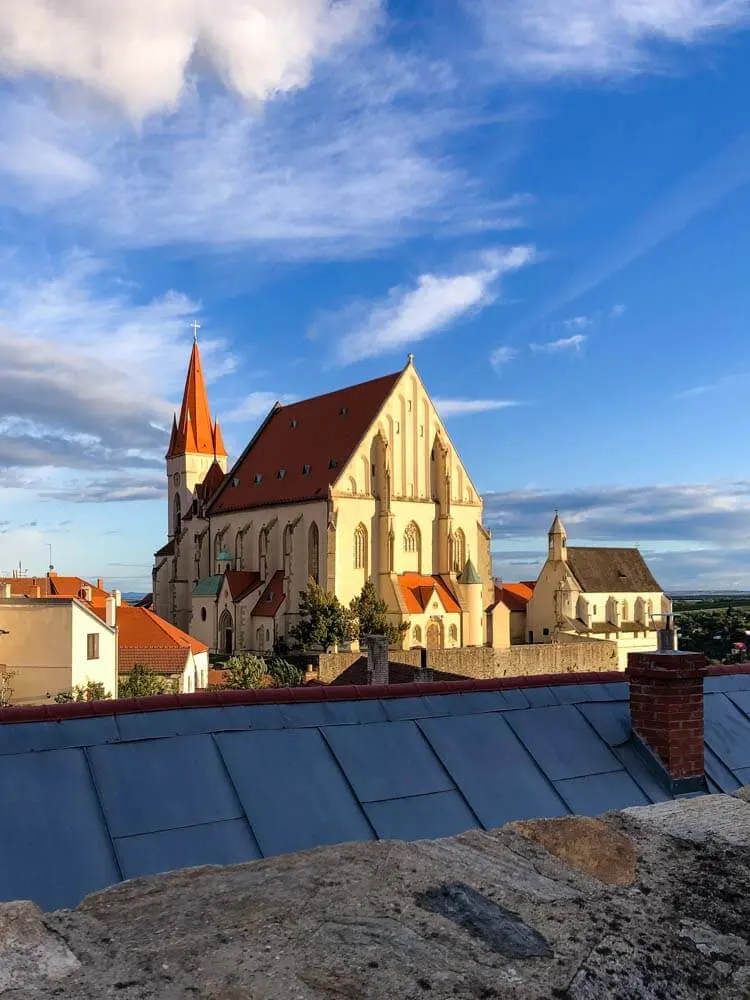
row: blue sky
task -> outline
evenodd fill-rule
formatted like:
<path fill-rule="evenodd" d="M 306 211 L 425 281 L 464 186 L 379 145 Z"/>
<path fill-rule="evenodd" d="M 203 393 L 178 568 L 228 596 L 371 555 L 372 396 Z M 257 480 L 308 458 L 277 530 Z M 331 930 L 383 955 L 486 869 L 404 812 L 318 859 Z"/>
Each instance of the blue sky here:
<path fill-rule="evenodd" d="M 212 11 L 195 0 L 99 0 L 6 0 L 0 11 L 0 570 L 44 571 L 50 542 L 58 569 L 134 589 L 148 587 L 152 553 L 164 540 L 163 460 L 168 422 L 181 390 L 194 319 L 199 320 L 211 400 L 235 456 L 274 400 L 300 398 L 401 368 L 410 350 L 485 501 L 499 576 L 515 580 L 536 574 L 553 508 L 559 507 L 575 543 L 639 544 L 666 587 L 750 587 L 750 475 L 746 470 L 750 357 L 746 328 L 750 307 L 750 4 L 745 0 L 574 0 L 339 0 L 227 0 Z"/>

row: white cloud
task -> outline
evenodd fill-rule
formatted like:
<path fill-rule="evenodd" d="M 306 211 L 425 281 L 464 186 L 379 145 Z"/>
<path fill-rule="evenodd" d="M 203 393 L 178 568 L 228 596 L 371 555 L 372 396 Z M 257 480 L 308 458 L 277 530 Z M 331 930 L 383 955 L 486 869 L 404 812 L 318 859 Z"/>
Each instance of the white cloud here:
<path fill-rule="evenodd" d="M 517 246 L 501 251 L 491 251 L 485 254 L 481 266 L 472 271 L 446 276 L 422 274 L 412 288 L 398 287 L 391 289 L 385 301 L 347 308 L 333 320 L 332 326 L 348 328 L 339 341 L 338 358 L 343 364 L 396 351 L 436 335 L 460 318 L 489 305 L 496 299 L 498 279 L 507 272 L 518 269 L 534 259 L 534 247 Z"/>
<path fill-rule="evenodd" d="M 254 391 L 245 396 L 239 404 L 222 418 L 225 423 L 237 423 L 253 421 L 266 416 L 277 401 L 283 405 L 294 402 L 297 397 L 289 394 L 279 394 L 268 391 Z"/>
<path fill-rule="evenodd" d="M 439 414 L 443 417 L 468 415 L 505 409 L 519 405 L 518 401 L 508 400 L 486 399 L 456 399 L 436 398 L 434 402 Z"/>
<path fill-rule="evenodd" d="M 490 363 L 495 370 L 499 371 L 507 364 L 514 360 L 518 355 L 518 351 L 508 346 L 499 346 L 492 351 L 490 355 Z"/>
<path fill-rule="evenodd" d="M 609 313 L 609 318 L 614 319 L 621 318 L 625 314 L 626 310 L 626 306 L 620 302 L 612 307 Z"/>
<path fill-rule="evenodd" d="M 177 291 L 140 303 L 133 300 L 138 291 L 114 280 L 102 262 L 85 254 L 70 255 L 61 267 L 41 276 L 30 276 L 19 267 L 0 271 L 0 353 L 2 360 L 2 391 L 0 395 L 0 464 L 3 468 L 121 470 L 125 489 L 129 469 L 161 468 L 168 425 L 174 403 L 179 400 L 191 338 L 189 322 L 199 311 L 200 305 Z M 218 339 L 202 341 L 205 368 L 210 375 L 232 367 L 233 360 Z M 31 479 L 28 487 L 39 492 L 40 483 Z M 55 489 L 52 473 L 45 487 Z"/>
<path fill-rule="evenodd" d="M 570 0 L 564 3 L 554 0 L 471 0 L 470 8 L 479 13 L 488 54 L 503 72 L 542 80 L 564 75 L 608 78 L 653 70 L 659 67 L 664 45 L 685 46 L 701 43 L 728 31 L 745 27 L 750 21 L 750 8 L 746 0 Z"/>
<path fill-rule="evenodd" d="M 581 330 L 589 328 L 594 325 L 594 320 L 592 317 L 584 315 L 579 315 L 570 318 L 563 321 L 563 325 L 566 329 L 573 330 Z"/>
<path fill-rule="evenodd" d="M 547 342 L 530 344 L 531 350 L 535 352 L 548 353 L 553 353 L 570 350 L 578 352 L 587 338 L 582 334 L 576 334 L 566 338 L 562 338 Z"/>
<path fill-rule="evenodd" d="M 379 0 L 221 0 L 220 4 L 206 0 L 4 0 L 0 8 L 0 74 L 49 77 L 85 87 L 121 107 L 136 120 L 154 112 L 174 109 L 188 86 L 195 61 L 210 68 L 225 85 L 243 97 L 262 101 L 272 95 L 308 84 L 315 61 L 330 55 L 337 47 L 368 32 L 378 12 Z"/>

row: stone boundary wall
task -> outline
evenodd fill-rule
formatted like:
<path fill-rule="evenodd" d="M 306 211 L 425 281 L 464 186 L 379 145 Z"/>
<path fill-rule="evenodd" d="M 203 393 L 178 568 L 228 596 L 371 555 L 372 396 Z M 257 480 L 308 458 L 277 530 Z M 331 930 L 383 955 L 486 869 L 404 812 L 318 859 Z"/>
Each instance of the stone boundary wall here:
<path fill-rule="evenodd" d="M 516 645 L 502 649 L 479 647 L 427 650 L 427 669 L 483 680 L 493 678 L 569 673 L 612 671 L 617 669 L 617 648 L 615 642 L 606 639 L 550 644 Z M 298 666 L 317 668 L 318 678 L 322 683 L 330 683 L 366 654 L 358 650 L 333 653 L 312 653 L 292 654 L 286 657 Z M 389 662 L 405 664 L 418 668 L 420 664 L 420 649 L 400 650 L 391 649 L 389 653 Z"/>

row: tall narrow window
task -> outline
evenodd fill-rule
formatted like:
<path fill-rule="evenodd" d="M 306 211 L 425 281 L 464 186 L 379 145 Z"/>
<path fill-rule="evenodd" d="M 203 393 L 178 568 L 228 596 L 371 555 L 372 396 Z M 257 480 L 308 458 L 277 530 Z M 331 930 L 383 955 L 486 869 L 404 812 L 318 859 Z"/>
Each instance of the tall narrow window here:
<path fill-rule="evenodd" d="M 91 633 L 87 635 L 87 660 L 99 659 L 99 633 Z"/>
<path fill-rule="evenodd" d="M 461 573 L 466 563 L 466 541 L 464 533 L 462 529 L 458 528 L 454 534 L 453 545 L 453 571 L 456 573 Z"/>
<path fill-rule="evenodd" d="M 357 569 L 366 569 L 367 563 L 367 531 L 364 524 L 360 523 L 355 530 L 354 537 L 354 567 Z"/>
<path fill-rule="evenodd" d="M 239 570 L 243 570 L 243 539 L 244 537 L 243 532 L 240 528 L 237 533 L 235 541 L 235 569 Z"/>
<path fill-rule="evenodd" d="M 403 567 L 405 571 L 421 572 L 421 537 L 419 528 L 416 523 L 412 521 L 407 526 L 404 532 L 403 540 L 404 562 Z"/>
<path fill-rule="evenodd" d="M 219 564 L 219 556 L 221 552 L 221 535 L 219 532 L 214 539 L 214 551 L 215 573 L 219 572 L 218 562 Z"/>
<path fill-rule="evenodd" d="M 309 529 L 308 536 L 308 577 L 319 583 L 319 530 L 316 522 L 312 522 Z"/>
<path fill-rule="evenodd" d="M 258 560 L 259 566 L 259 573 L 261 581 L 265 581 L 267 570 L 267 559 L 268 537 L 267 529 L 264 529 L 259 532 L 258 541 L 258 550 L 259 556 Z"/>
<path fill-rule="evenodd" d="M 173 506 L 174 514 L 174 529 L 175 535 L 179 535 L 181 528 L 181 502 L 179 493 L 176 493 L 174 497 L 174 502 Z"/>

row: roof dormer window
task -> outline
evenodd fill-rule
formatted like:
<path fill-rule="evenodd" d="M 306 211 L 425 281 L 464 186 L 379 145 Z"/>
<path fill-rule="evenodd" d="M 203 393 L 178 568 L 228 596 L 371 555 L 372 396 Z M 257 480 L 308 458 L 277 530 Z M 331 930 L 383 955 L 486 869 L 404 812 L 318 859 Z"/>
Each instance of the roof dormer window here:
<path fill-rule="evenodd" d="M 338 464 L 336 459 L 335 458 L 331 458 L 329 462 L 328 467 L 330 469 L 336 469 Z"/>
<path fill-rule="evenodd" d="M 262 473 L 256 473 L 254 477 L 254 481 L 255 485 L 259 485 L 262 483 L 263 479 Z"/>
<path fill-rule="evenodd" d="M 294 418 L 290 420 L 290 428 L 295 429 L 298 425 L 298 421 Z"/>
<path fill-rule="evenodd" d="M 309 475 L 311 470 L 311 468 L 309 464 L 303 464 L 302 470 L 302 474 L 305 475 Z"/>
<path fill-rule="evenodd" d="M 286 474 L 286 469 L 282 468 L 281 467 L 278 471 L 277 476 L 278 479 L 284 479 Z"/>

